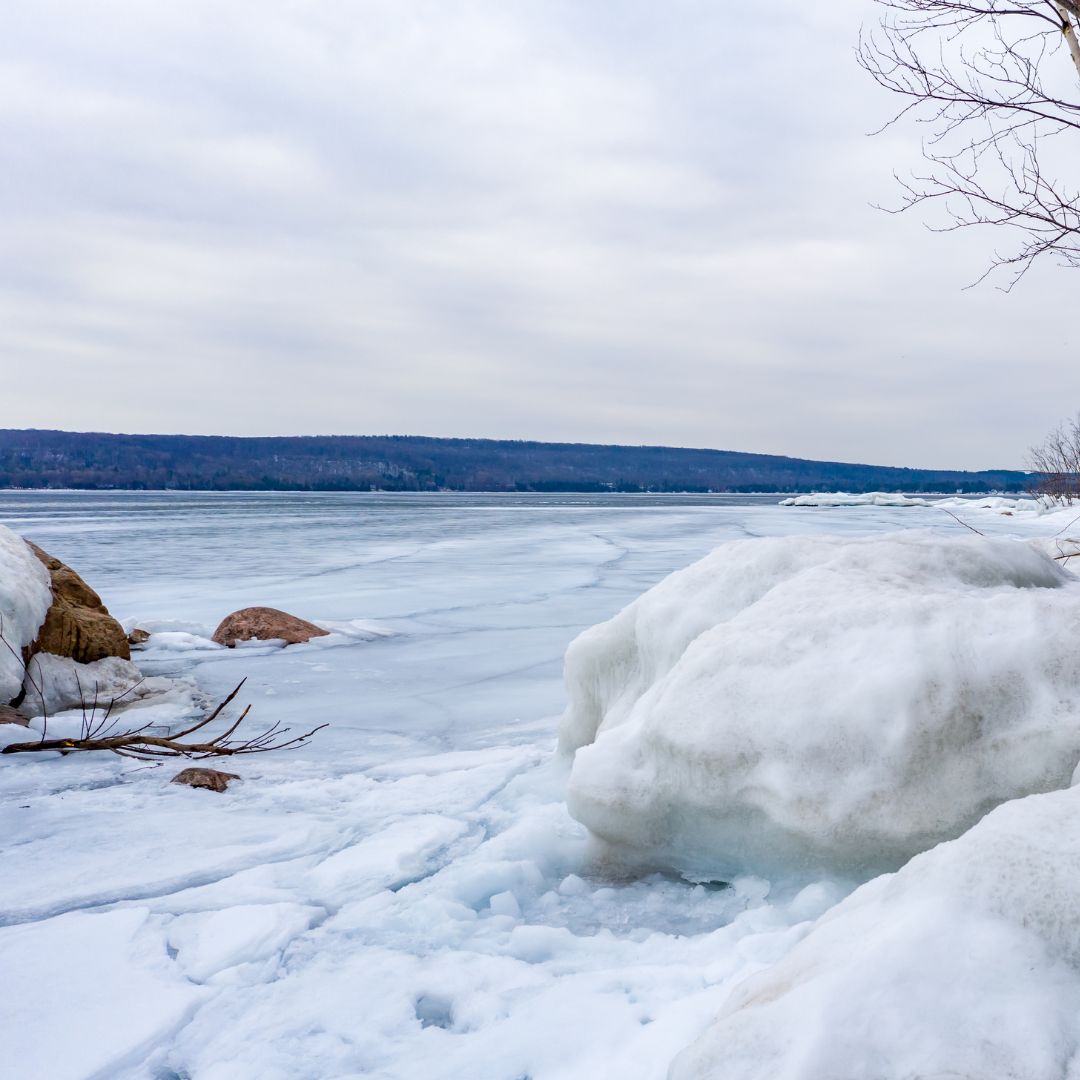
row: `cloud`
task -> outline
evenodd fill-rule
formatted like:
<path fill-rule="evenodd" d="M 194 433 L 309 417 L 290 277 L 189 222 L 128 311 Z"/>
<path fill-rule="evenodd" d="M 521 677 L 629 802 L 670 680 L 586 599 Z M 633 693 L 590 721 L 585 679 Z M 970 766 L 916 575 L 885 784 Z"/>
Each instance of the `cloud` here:
<path fill-rule="evenodd" d="M 986 266 L 995 237 L 927 234 L 917 218 L 887 216 L 869 205 L 895 197 L 891 173 L 918 164 L 916 132 L 867 137 L 892 106 L 854 65 L 853 47 L 865 6 L 849 0 L 812 12 L 792 1 L 727 10 L 695 0 L 594 5 L 555 0 L 285 2 L 153 6 L 118 0 L 91 5 L 43 0 L 22 7 L 0 44 L 0 135 L 9 153 L 0 187 L 0 363 L 23 376 L 4 410 L 4 425 L 231 433 L 396 432 L 708 446 L 923 466 L 1018 465 L 1029 443 L 1076 406 L 1070 329 L 1047 313 L 1069 308 L 1070 272 L 1043 267 L 1007 299 L 990 287 L 962 291 Z"/>

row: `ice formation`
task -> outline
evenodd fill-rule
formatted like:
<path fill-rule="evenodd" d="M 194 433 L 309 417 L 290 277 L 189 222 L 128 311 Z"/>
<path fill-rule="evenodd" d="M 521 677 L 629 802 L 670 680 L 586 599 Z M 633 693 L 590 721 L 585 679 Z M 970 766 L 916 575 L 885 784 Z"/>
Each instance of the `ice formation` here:
<path fill-rule="evenodd" d="M 839 872 L 859 876 L 897 867 L 918 851 L 959 835 L 1001 801 L 1066 786 L 1080 753 L 1080 584 L 1041 552 L 1023 542 L 913 530 L 878 538 L 792 537 L 733 542 L 666 579 L 609 621 L 586 631 L 571 644 L 565 663 L 570 704 L 560 729 L 563 750 L 576 752 L 567 794 L 571 813 L 613 849 L 653 863 L 705 875 Z"/>
<path fill-rule="evenodd" d="M 835 493 L 818 493 L 796 496 L 781 500 L 780 505 L 785 506 L 816 507 L 846 507 L 868 505 L 876 506 L 905 507 L 913 506 L 924 507 L 931 505 L 926 499 L 908 496 L 898 493 L 877 492 L 853 494 L 837 492 Z"/>
<path fill-rule="evenodd" d="M 1008 516 L 1020 513 L 1041 515 L 1052 512 L 1058 507 L 1046 497 L 1034 498 L 988 496 L 977 498 L 950 497 L 937 499 L 883 492 L 858 493 L 830 492 L 793 496 L 779 501 L 781 506 L 832 508 L 845 508 L 865 506 L 886 507 L 912 507 L 950 509 L 958 511 L 985 510 Z"/>
<path fill-rule="evenodd" d="M 819 1080 L 824 1077 L 872 1077 L 879 1080 L 925 1077 L 1009 1078 L 1031 1080 L 1075 1076 L 1080 1023 L 1080 788 L 1020 799 L 997 808 L 961 838 L 916 857 L 899 872 L 869 882 L 821 918 L 809 935 L 776 965 L 736 986 L 712 1027 L 673 1063 L 669 1080 Z"/>
<path fill-rule="evenodd" d="M 0 524 L 0 629 L 4 638 L 0 645 L 0 704 L 6 704 L 20 693 L 23 681 L 22 649 L 34 640 L 51 603 L 50 581 L 48 572 L 16 533 Z"/>
<path fill-rule="evenodd" d="M 43 653 L 34 656 L 28 665 L 25 685 L 26 697 L 21 710 L 29 715 L 55 714 L 64 710 L 86 707 L 104 709 L 113 701 L 120 705 L 127 704 L 151 692 L 160 692 L 169 688 L 170 680 L 159 678 L 146 680 L 135 663 L 116 657 L 109 657 L 87 664 L 81 664 L 70 658 Z"/>

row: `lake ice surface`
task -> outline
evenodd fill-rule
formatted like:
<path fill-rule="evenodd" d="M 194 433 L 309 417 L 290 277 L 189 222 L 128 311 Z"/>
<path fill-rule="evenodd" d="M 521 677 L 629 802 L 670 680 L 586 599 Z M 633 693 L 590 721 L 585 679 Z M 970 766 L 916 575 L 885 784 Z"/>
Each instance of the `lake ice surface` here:
<path fill-rule="evenodd" d="M 963 527 L 933 507 L 779 508 L 774 497 L 471 496 L 0 492 L 0 520 L 80 570 L 123 622 L 156 631 L 137 659 L 145 672 L 192 679 L 208 697 L 220 697 L 246 675 L 253 724 L 332 725 L 302 749 L 227 762 L 244 779 L 222 795 L 167 784 L 179 763 L 155 767 L 109 756 L 6 757 L 0 770 L 0 966 L 4 974 L 2 1079 L 303 1080 L 368 1076 L 413 1080 L 565 1080 L 603 1076 L 662 1078 L 672 1057 L 704 1030 L 738 980 L 781 959 L 824 911 L 852 889 L 846 881 L 694 883 L 663 875 L 620 881 L 592 862 L 585 832 L 564 810 L 565 765 L 554 756 L 563 651 L 578 631 L 609 617 L 655 582 L 729 539 L 807 533 L 868 533 L 914 526 L 954 531 Z M 219 650 L 203 642 L 228 611 L 257 603 L 280 607 L 341 631 L 301 647 Z M 998 535 L 1038 535 L 1038 521 L 982 513 L 978 528 Z"/>

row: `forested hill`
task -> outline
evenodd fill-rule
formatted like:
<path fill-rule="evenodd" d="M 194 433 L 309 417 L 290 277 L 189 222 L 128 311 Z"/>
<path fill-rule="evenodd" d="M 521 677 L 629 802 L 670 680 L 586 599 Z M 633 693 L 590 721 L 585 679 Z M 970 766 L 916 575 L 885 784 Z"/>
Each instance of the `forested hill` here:
<path fill-rule="evenodd" d="M 1024 491 L 1028 474 L 1012 471 L 973 472 L 925 470 L 827 462 L 719 450 L 392 436 L 245 437 L 79 433 L 38 430 L 0 430 L 0 487 L 240 490 L 565 491 L 797 492 L 818 490 L 873 491 Z"/>

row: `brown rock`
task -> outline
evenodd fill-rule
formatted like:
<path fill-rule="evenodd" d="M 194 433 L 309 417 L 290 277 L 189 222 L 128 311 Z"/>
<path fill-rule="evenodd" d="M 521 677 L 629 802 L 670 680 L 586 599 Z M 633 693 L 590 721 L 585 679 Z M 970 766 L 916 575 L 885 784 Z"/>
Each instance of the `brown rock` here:
<path fill-rule="evenodd" d="M 24 727 L 29 727 L 29 721 L 19 713 L 16 709 L 9 706 L 0 704 L 0 724 L 12 724 Z"/>
<path fill-rule="evenodd" d="M 128 644 L 134 646 L 143 644 L 148 641 L 151 635 L 148 631 L 140 628 L 134 628 L 127 636 Z"/>
<path fill-rule="evenodd" d="M 198 767 L 190 767 L 184 769 L 171 779 L 171 783 L 181 784 L 197 788 L 203 788 L 217 792 L 224 792 L 227 788 L 230 780 L 237 780 L 241 778 L 237 775 L 213 769 Z"/>
<path fill-rule="evenodd" d="M 127 638 L 120 624 L 111 616 L 98 595 L 76 572 L 32 543 L 27 541 L 29 547 L 49 571 L 53 596 L 52 603 L 35 641 L 28 649 L 27 659 L 37 653 L 43 652 L 71 658 L 80 663 L 90 663 L 110 656 L 130 660 L 130 653 Z"/>
<path fill-rule="evenodd" d="M 231 648 L 239 641 L 254 639 L 265 640 L 280 639 L 289 644 L 303 643 L 314 637 L 326 636 L 329 632 L 307 621 L 274 608 L 264 607 L 251 607 L 239 610 L 225 617 L 212 636 L 214 641 Z"/>

